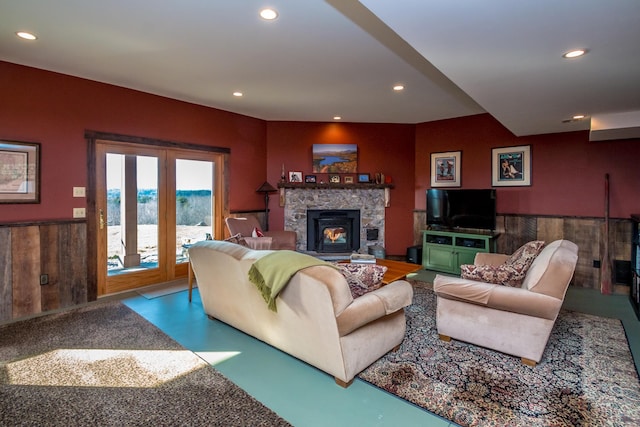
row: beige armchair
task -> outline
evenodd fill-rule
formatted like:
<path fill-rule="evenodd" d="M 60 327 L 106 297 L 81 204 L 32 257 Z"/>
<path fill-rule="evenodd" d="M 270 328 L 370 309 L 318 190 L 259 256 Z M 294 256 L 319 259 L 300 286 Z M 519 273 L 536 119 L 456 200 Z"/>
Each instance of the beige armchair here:
<path fill-rule="evenodd" d="M 250 216 L 242 218 L 235 218 L 229 217 L 224 219 L 231 236 L 239 234 L 246 240 L 248 246 L 253 249 L 292 250 L 296 251 L 296 232 L 287 230 L 267 231 L 262 231 L 265 237 L 252 237 L 253 228 L 261 229 L 261 225 L 255 216 Z"/>
<path fill-rule="evenodd" d="M 452 338 L 520 357 L 525 364 L 535 366 L 541 359 L 551 332 L 563 302 L 567 288 L 573 276 L 578 256 L 578 246 L 568 240 L 559 240 L 548 244 L 534 260 L 527 272 L 520 288 L 439 275 L 434 279 L 434 291 L 437 296 L 437 310 L 436 315 L 437 329 L 441 339 L 448 341 Z M 507 259 L 507 255 L 479 253 L 474 261 L 474 265 L 499 265 Z"/>

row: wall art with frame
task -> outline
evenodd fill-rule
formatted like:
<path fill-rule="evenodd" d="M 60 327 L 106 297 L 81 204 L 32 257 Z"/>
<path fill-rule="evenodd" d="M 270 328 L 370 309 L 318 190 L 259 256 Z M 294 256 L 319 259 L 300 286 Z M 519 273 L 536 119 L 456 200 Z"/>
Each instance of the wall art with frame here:
<path fill-rule="evenodd" d="M 312 173 L 357 173 L 357 144 L 313 144 L 312 151 Z"/>
<path fill-rule="evenodd" d="M 531 186 L 531 145 L 520 146 L 492 148 L 492 186 Z"/>
<path fill-rule="evenodd" d="M 35 143 L 8 141 L 0 141 L 0 203 L 40 203 L 40 143 Z"/>
<path fill-rule="evenodd" d="M 441 152 L 431 153 L 431 187 L 461 187 L 461 151 L 452 151 L 450 152 Z"/>
<path fill-rule="evenodd" d="M 289 182 L 292 183 L 302 183 L 302 177 L 303 175 L 301 171 L 289 171 Z"/>

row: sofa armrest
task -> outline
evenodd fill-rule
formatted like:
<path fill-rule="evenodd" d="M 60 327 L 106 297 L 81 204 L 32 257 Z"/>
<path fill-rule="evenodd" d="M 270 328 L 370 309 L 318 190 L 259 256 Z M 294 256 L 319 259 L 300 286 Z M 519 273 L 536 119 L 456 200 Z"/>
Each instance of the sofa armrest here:
<path fill-rule="evenodd" d="M 562 305 L 562 300 L 554 297 L 529 291 L 528 289 L 493 284 L 440 275 L 437 275 L 434 281 L 434 291 L 439 298 L 443 298 L 460 301 L 504 311 L 512 312 L 551 320 L 555 320 Z"/>
<path fill-rule="evenodd" d="M 266 237 L 271 237 L 273 240 L 272 249 L 281 250 L 296 250 L 296 241 L 297 235 L 295 231 L 285 230 L 276 230 L 274 231 L 267 231 L 263 232 Z"/>
<path fill-rule="evenodd" d="M 402 280 L 399 280 L 356 298 L 352 302 L 336 319 L 340 336 L 344 336 L 357 329 L 373 321 L 402 309 L 412 303 L 413 295 L 413 289 L 410 283 Z"/>
<path fill-rule="evenodd" d="M 495 266 L 502 265 L 509 257 L 509 255 L 492 253 L 478 252 L 475 256 L 474 261 L 474 265 L 490 265 Z"/>

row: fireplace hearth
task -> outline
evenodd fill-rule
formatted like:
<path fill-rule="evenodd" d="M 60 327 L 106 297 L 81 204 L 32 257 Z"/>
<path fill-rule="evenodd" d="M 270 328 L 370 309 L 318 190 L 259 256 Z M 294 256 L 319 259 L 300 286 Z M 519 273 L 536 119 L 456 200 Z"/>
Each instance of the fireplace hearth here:
<path fill-rule="evenodd" d="M 354 209 L 311 209 L 307 211 L 307 250 L 319 253 L 331 253 L 350 252 L 357 251 L 360 247 L 360 210 Z"/>

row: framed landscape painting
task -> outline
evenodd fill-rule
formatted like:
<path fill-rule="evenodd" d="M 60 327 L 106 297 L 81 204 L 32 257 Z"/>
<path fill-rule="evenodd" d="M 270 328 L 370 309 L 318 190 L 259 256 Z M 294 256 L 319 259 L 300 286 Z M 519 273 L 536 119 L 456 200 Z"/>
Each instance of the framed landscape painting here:
<path fill-rule="evenodd" d="M 431 153 L 431 187 L 461 187 L 461 151 L 453 151 L 451 152 L 447 152 Z"/>
<path fill-rule="evenodd" d="M 313 144 L 312 153 L 312 173 L 357 173 L 357 144 Z"/>
<path fill-rule="evenodd" d="M 0 141 L 0 203 L 40 203 L 40 144 L 36 143 L 31 143 L 8 141 Z"/>
<path fill-rule="evenodd" d="M 531 186 L 531 148 L 529 144 L 524 146 L 520 146 L 496 148 L 492 148 L 492 186 Z"/>

